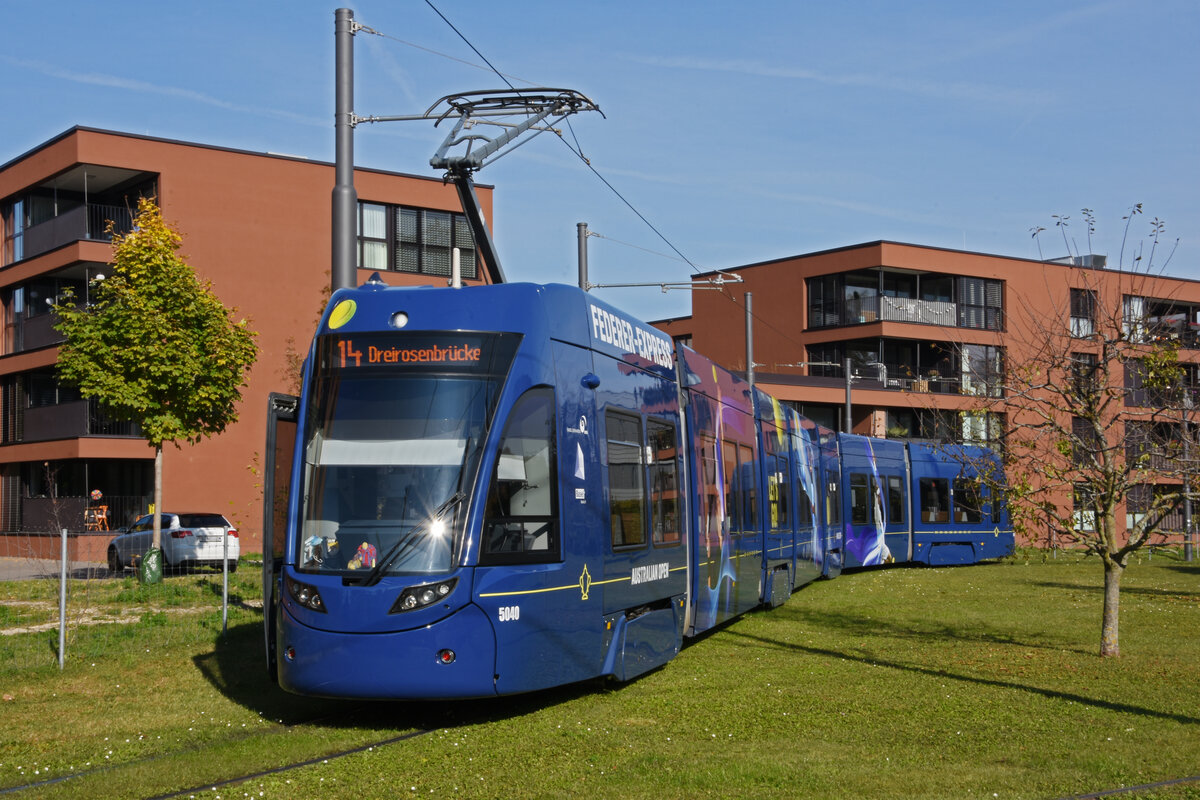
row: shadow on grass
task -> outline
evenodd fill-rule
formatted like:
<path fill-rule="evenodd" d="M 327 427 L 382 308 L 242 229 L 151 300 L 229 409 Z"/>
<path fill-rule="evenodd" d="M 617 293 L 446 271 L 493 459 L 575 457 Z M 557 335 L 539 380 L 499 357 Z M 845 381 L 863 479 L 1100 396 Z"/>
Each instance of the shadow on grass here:
<path fill-rule="evenodd" d="M 850 635 L 862 637 L 868 636 L 917 641 L 941 642 L 952 640 L 1017 647 L 1034 650 L 1091 654 L 1092 650 L 1079 646 L 1042 639 L 1021 639 L 1006 629 L 988 628 L 985 623 L 977 621 L 969 628 L 927 619 L 919 623 L 905 623 L 895 618 L 867 617 L 825 610 L 813 611 L 798 605 L 775 610 L 769 613 L 789 617 L 818 629 L 835 629 Z"/>
<path fill-rule="evenodd" d="M 1130 586 L 1122 584 L 1119 592 L 1123 595 L 1168 598 L 1194 602 L 1200 602 L 1200 592 L 1194 592 L 1166 589 Z M 1064 589 L 1082 591 L 1090 594 L 1103 595 L 1105 589 L 1101 583 L 1088 584 L 1080 583 L 1044 582 L 1037 582 L 1030 585 L 1051 589 Z"/>
<path fill-rule="evenodd" d="M 726 630 L 726 634 L 772 647 L 817 656 L 840 659 L 877 667 L 889 668 L 940 679 L 1023 692 L 1047 698 L 1070 701 L 1086 706 L 1124 713 L 1175 721 L 1184 724 L 1200 724 L 1200 718 L 1187 715 L 1156 710 L 1129 704 L 1086 697 L 1081 695 L 1008 681 L 969 675 L 893 661 L 873 656 L 867 656 L 847 651 L 799 644 L 741 632 L 734 627 Z M 939 639 L 948 637 L 1026 647 L 1047 646 L 1024 643 L 1009 637 L 967 632 L 946 625 L 938 629 L 918 630 L 914 627 L 899 633 L 900 637 Z M 811 616 L 827 627 L 835 627 L 849 634 L 865 634 L 880 635 L 894 632 L 890 624 L 886 630 L 881 630 L 879 623 L 846 615 L 823 614 Z M 1048 647 L 1061 652 L 1061 647 Z"/>
<path fill-rule="evenodd" d="M 318 725 L 330 727 L 393 730 L 409 727 L 426 730 L 497 721 L 522 715 L 603 690 L 604 682 L 596 680 L 523 695 L 456 701 L 363 701 L 304 697 L 285 692 L 270 680 L 266 668 L 261 625 L 247 623 L 230 628 L 226 636 L 218 639 L 212 652 L 194 656 L 193 662 L 204 677 L 221 693 L 231 700 L 285 726 Z"/>

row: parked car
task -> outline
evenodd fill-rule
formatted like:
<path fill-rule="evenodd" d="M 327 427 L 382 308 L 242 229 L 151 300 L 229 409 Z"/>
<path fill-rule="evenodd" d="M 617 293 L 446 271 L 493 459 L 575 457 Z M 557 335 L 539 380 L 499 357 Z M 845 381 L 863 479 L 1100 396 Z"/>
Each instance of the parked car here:
<path fill-rule="evenodd" d="M 164 572 L 208 565 L 220 568 L 227 541 L 228 572 L 236 571 L 240 551 L 238 532 L 223 515 L 215 513 L 161 513 L 161 539 Z M 153 535 L 153 515 L 145 515 L 111 540 L 107 557 L 110 570 L 119 574 L 126 567 L 135 566 L 151 547 Z"/>

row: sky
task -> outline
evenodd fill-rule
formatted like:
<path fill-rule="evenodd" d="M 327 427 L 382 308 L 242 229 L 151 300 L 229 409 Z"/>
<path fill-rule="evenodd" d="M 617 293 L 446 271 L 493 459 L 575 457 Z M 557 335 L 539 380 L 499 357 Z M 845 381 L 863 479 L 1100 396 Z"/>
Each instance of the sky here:
<path fill-rule="evenodd" d="M 544 134 L 481 170 L 475 180 L 495 187 L 493 233 L 509 281 L 577 282 L 577 222 L 588 223 L 590 280 L 598 284 L 652 282 L 652 287 L 596 289 L 596 294 L 646 320 L 689 314 L 690 292 L 657 286 L 687 283 L 698 273 L 882 239 L 1025 258 L 1058 257 L 1073 252 L 1119 255 L 1131 207 L 1143 205 L 1128 229 L 1125 262 L 1140 242 L 1148 255 L 1152 219 L 1166 223 L 1153 266 L 1175 277 L 1200 279 L 1200 4 L 1193 0 L 1017 2 L 862 2 L 654 0 L 480 2 L 470 0 L 362 0 L 344 5 L 371 31 L 355 35 L 355 113 L 360 116 L 420 114 L 448 93 L 504 87 L 489 63 L 517 87 L 565 87 L 586 94 L 603 111 L 576 115 L 561 141 Z M 0 164 L 77 125 L 331 162 L 334 158 L 334 3 L 126 0 L 121 3 L 0 0 Z M 354 133 L 356 166 L 438 177 L 428 163 L 445 133 L 427 121 L 361 124 Z M 1084 209 L 1093 211 L 1096 231 L 1089 236 Z"/>

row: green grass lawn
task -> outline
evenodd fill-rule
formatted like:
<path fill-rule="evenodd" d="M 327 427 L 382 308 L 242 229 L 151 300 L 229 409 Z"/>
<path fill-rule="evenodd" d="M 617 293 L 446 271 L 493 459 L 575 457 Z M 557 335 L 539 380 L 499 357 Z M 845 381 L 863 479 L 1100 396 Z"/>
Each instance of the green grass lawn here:
<path fill-rule="evenodd" d="M 268 684 L 262 664 L 256 571 L 244 564 L 238 574 L 226 638 L 210 601 L 221 576 L 170 577 L 161 596 L 111 580 L 114 597 L 92 605 L 139 608 L 137 622 L 76 628 L 65 672 L 56 670 L 50 633 L 21 634 L 45 654 L 46 666 L 13 668 L 0 656 L 0 789 L 84 770 L 100 771 L 26 792 L 37 797 L 148 797 L 333 753 L 431 727 L 436 732 L 242 783 L 197 793 L 196 797 L 545 797 L 634 798 L 939 797 L 1062 797 L 1200 775 L 1200 567 L 1166 554 L 1129 568 L 1123 585 L 1120 659 L 1099 659 L 1101 566 L 1074 556 L 1045 561 L 1035 556 L 966 568 L 869 570 L 808 586 L 775 611 L 756 612 L 689 645 L 671 664 L 622 687 L 595 683 L 516 698 L 454 703 L 353 703 L 290 697 Z M 1200 781 L 1136 794 L 1140 797 L 1200 798 Z M 0 609 L 20 600 L 23 589 L 0 583 Z"/>

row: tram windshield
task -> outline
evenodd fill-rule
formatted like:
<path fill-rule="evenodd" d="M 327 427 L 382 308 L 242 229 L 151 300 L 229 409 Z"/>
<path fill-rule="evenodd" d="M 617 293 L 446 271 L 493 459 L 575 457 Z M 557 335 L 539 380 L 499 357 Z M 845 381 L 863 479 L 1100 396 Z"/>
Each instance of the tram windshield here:
<path fill-rule="evenodd" d="M 446 333 L 373 333 L 324 336 L 319 343 L 305 422 L 304 477 L 298 567 L 303 570 L 374 578 L 387 573 L 430 574 L 451 570 L 462 539 L 463 503 L 474 477 L 498 394 L 521 337 L 511 334 Z"/>

